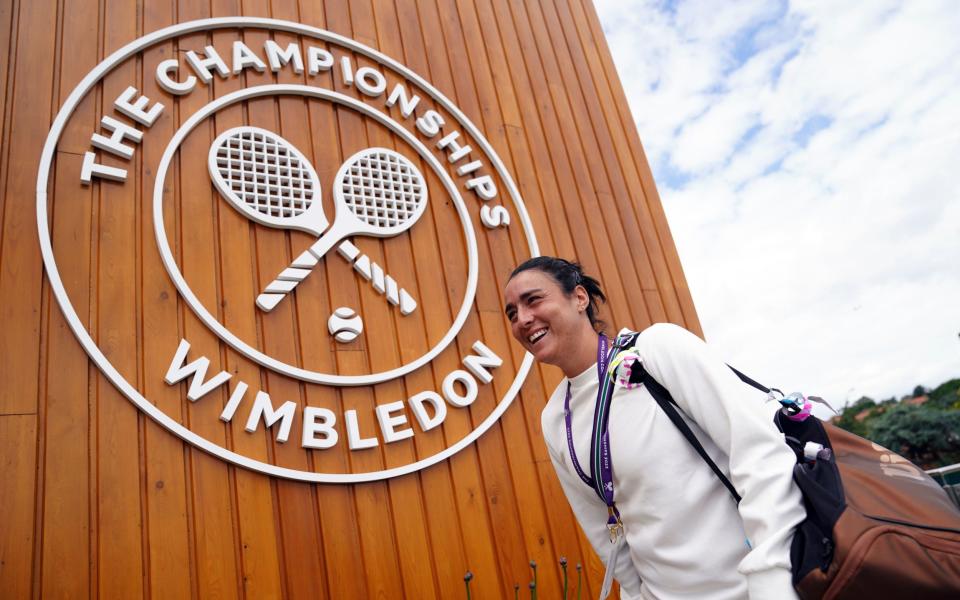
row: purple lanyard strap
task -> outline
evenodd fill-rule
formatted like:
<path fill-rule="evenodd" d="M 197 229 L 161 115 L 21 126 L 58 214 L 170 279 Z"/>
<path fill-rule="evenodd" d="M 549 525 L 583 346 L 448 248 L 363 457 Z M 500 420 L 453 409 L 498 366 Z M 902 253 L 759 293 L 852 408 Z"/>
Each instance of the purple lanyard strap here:
<path fill-rule="evenodd" d="M 631 336 L 623 336 L 617 339 L 612 352 L 608 352 L 608 339 L 602 334 L 598 336 L 597 367 L 599 386 L 594 414 L 594 425 L 591 440 L 591 474 L 588 476 L 581 467 L 576 455 L 573 439 L 570 403 L 572 395 L 570 383 L 568 382 L 565 399 L 564 410 L 568 447 L 572 463 L 581 480 L 593 489 L 608 507 L 608 525 L 611 535 L 611 541 L 615 541 L 622 528 L 619 512 L 614 501 L 614 489 L 608 427 L 609 417 L 609 405 L 612 394 L 613 381 L 607 377 L 610 354 L 615 354 L 635 338 Z"/>

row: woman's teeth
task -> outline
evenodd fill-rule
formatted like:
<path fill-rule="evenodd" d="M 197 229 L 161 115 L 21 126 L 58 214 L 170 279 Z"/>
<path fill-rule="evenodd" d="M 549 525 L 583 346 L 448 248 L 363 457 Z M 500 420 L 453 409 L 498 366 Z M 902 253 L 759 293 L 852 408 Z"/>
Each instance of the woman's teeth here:
<path fill-rule="evenodd" d="M 528 337 L 528 341 L 531 343 L 535 343 L 547 333 L 547 329 L 541 329 Z"/>

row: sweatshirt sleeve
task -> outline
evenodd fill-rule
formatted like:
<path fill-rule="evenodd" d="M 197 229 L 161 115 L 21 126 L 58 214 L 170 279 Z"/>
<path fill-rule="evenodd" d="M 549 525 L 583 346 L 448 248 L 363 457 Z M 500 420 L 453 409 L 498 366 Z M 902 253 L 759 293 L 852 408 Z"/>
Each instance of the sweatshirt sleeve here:
<path fill-rule="evenodd" d="M 773 408 L 752 392 L 700 338 L 675 325 L 657 324 L 645 330 L 638 339 L 637 348 L 649 374 L 668 390 L 682 411 L 700 427 L 729 458 L 729 478 L 742 498 L 738 507 L 751 548 L 737 568 L 746 576 L 750 598 L 795 598 L 790 572 L 790 546 L 795 528 L 805 516 L 800 494 L 791 477 L 795 458 L 772 421 Z"/>
<path fill-rule="evenodd" d="M 611 545 L 607 528 L 607 509 L 587 486 L 564 466 L 561 458 L 548 442 L 547 446 L 552 463 L 564 493 L 576 518 L 602 563 L 606 562 Z M 617 560 L 614 576 L 621 587 L 621 599 L 626 600 L 641 598 L 641 581 L 636 570 L 632 564 L 628 547 L 623 545 Z"/>

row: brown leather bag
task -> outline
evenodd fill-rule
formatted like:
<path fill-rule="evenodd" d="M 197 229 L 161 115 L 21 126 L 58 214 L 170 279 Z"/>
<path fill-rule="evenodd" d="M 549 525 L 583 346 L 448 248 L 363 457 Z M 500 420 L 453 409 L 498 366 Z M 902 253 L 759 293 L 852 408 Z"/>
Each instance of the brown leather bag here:
<path fill-rule="evenodd" d="M 800 423 L 778 418 L 786 435 L 800 439 L 813 439 L 832 449 L 832 460 L 797 463 L 795 478 L 804 495 L 808 516 L 796 533 L 792 555 L 797 591 L 804 599 L 885 598 L 935 599 L 960 598 L 960 514 L 940 485 L 913 464 L 893 452 L 837 427 L 812 418 Z M 820 564 L 810 564 L 819 552 Z"/>
<path fill-rule="evenodd" d="M 791 547 L 791 567 L 794 585 L 802 599 L 849 600 L 878 600 L 906 598 L 912 600 L 960 599 L 960 512 L 938 483 L 909 461 L 880 446 L 812 416 L 800 421 L 789 417 L 788 405 L 781 399 L 784 409 L 775 413 L 775 422 L 798 459 L 793 476 L 801 491 L 808 517 L 797 527 Z M 668 391 L 641 367 L 631 374 L 631 382 L 644 384 L 662 409 L 739 503 L 740 497 L 734 487 L 708 455 L 681 415 Z M 804 449 L 810 441 L 830 450 L 818 452 L 815 461 L 805 457 Z M 744 382 L 769 394 L 771 390 L 733 369 Z"/>

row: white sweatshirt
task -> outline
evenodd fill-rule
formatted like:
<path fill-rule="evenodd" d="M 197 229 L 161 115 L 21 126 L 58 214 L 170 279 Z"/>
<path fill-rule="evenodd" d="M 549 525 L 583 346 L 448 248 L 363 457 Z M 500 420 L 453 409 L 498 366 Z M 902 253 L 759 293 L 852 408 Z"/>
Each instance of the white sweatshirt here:
<path fill-rule="evenodd" d="M 614 570 L 623 598 L 776 599 L 797 598 L 791 584 L 789 550 L 795 526 L 805 518 L 799 491 L 791 479 L 794 456 L 771 420 L 778 403 L 764 403 L 764 395 L 743 384 L 701 339 L 674 324 L 655 324 L 641 333 L 635 346 L 648 372 L 670 392 L 696 436 L 742 497 L 739 505 L 643 386 L 630 390 L 618 386 L 611 401 L 609 431 L 616 501 L 627 538 Z M 572 379 L 564 379 L 551 396 L 542 414 L 543 432 L 553 463 L 572 510 L 602 561 L 610 549 L 606 506 L 576 473 L 569 457 L 563 410 L 568 380 L 571 385 L 572 430 L 576 455 L 584 472 L 589 474 L 591 433 L 598 384 L 596 364 Z"/>

